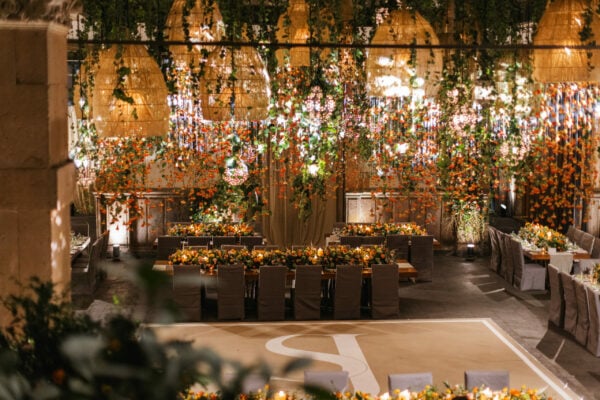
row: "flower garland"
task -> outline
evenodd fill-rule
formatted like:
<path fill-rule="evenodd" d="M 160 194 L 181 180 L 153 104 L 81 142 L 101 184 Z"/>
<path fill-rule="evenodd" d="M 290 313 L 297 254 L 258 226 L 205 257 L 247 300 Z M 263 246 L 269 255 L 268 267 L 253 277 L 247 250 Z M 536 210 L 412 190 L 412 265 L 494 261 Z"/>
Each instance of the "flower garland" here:
<path fill-rule="evenodd" d="M 167 235 L 174 236 L 250 236 L 254 234 L 254 231 L 252 225 L 245 223 L 230 224 L 214 223 L 193 223 L 191 224 L 175 224 L 170 227 L 167 232 Z"/>
<path fill-rule="evenodd" d="M 397 234 L 410 235 L 428 235 L 425 229 L 415 223 L 377 223 L 375 224 L 346 224 L 341 230 L 340 235 L 347 236 L 384 236 Z"/>
<path fill-rule="evenodd" d="M 169 256 L 169 265 L 176 265 L 180 264 L 189 265 L 199 265 L 204 269 L 212 270 L 219 265 L 230 264 L 242 264 L 248 269 L 256 269 L 264 265 L 283 265 L 293 268 L 297 265 L 313 265 L 325 268 L 334 268 L 338 265 L 348 264 L 369 267 L 373 264 L 385 264 L 388 258 L 384 247 L 379 246 L 356 248 L 349 248 L 345 246 L 331 246 L 326 249 L 310 247 L 283 251 L 279 250 L 251 250 L 244 249 L 240 250 L 234 249 L 229 250 L 209 249 L 194 250 L 186 249 L 180 249 Z"/>
<path fill-rule="evenodd" d="M 569 242 L 566 236 L 546 226 L 535 223 L 527 223 L 519 230 L 518 235 L 519 237 L 528 242 L 533 244 L 539 248 L 555 248 L 559 251 L 566 251 L 568 247 Z"/>

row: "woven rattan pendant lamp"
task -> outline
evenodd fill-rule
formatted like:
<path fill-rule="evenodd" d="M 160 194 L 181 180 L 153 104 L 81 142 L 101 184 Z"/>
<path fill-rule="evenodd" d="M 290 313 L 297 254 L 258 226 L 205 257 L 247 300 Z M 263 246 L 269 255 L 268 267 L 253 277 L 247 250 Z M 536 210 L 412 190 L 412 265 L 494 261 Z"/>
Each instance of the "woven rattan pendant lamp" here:
<path fill-rule="evenodd" d="M 186 39 L 184 21 L 187 25 L 190 41 L 204 42 L 217 41 L 222 39 L 224 28 L 222 17 L 217 4 L 216 0 L 195 0 L 193 7 L 189 10 L 189 14 L 184 18 L 184 11 L 187 0 L 174 0 L 166 20 L 166 35 L 168 40 L 173 41 L 183 41 Z M 198 66 L 202 59 L 202 50 L 210 51 L 214 49 L 214 46 L 209 46 L 193 45 L 191 49 L 186 45 L 171 45 L 169 48 L 174 60 L 177 65 L 191 65 Z"/>
<path fill-rule="evenodd" d="M 200 82 L 200 94 L 202 105 L 203 118 L 207 120 L 218 121 L 236 120 L 241 121 L 260 121 L 267 118 L 270 98 L 270 87 L 269 78 L 264 63 L 256 49 L 248 46 L 243 46 L 239 48 L 219 47 L 215 48 L 209 55 L 206 63 L 205 70 Z"/>
<path fill-rule="evenodd" d="M 442 55 L 440 50 L 416 49 L 416 58 L 411 66 L 411 49 L 405 48 L 379 47 L 369 49 L 366 62 L 367 82 L 367 90 L 370 96 L 381 97 L 397 97 L 409 95 L 411 87 L 411 77 L 422 78 L 425 94 L 434 96 L 442 69 Z M 379 45 L 389 44 L 394 45 L 408 45 L 414 43 L 420 45 L 439 45 L 439 39 L 430 24 L 416 11 L 412 12 L 405 9 L 391 11 L 389 16 L 376 30 L 371 43 Z"/>
<path fill-rule="evenodd" d="M 113 46 L 100 52 L 98 62 L 91 70 L 95 75 L 95 83 L 90 98 L 91 114 L 100 137 L 148 136 L 165 136 L 169 129 L 169 108 L 167 104 L 167 88 L 161 71 L 157 63 L 149 54 L 144 46 L 138 45 L 123 45 L 121 58 L 115 59 L 118 46 Z M 130 69 L 129 73 L 124 75 L 122 87 L 118 85 L 119 78 L 118 69 Z M 131 103 L 116 96 L 114 92 L 117 87 L 121 87 L 123 96 L 130 98 Z M 115 62 L 122 63 L 115 66 Z"/>
<path fill-rule="evenodd" d="M 323 9 L 319 10 L 317 15 L 312 18 L 315 22 L 314 26 L 309 26 L 309 20 L 311 20 L 311 12 L 310 7 L 305 0 L 290 0 L 287 11 L 279 17 L 277 27 L 276 37 L 278 43 L 295 44 L 306 44 L 311 38 L 321 42 L 326 42 L 330 40 L 330 32 L 328 26 L 333 20 L 333 16 L 327 10 Z M 286 64 L 286 58 L 289 57 L 289 65 L 293 67 L 305 67 L 311 65 L 311 48 L 303 46 L 287 48 L 283 48 L 276 50 L 276 56 L 279 66 Z M 320 49 L 321 57 L 326 57 L 328 52 L 327 49 Z"/>
<path fill-rule="evenodd" d="M 591 51 L 592 58 L 588 58 L 588 50 L 582 49 L 572 49 L 571 46 L 583 44 L 580 37 L 584 22 L 584 14 L 588 8 L 584 0 L 556 0 L 548 5 L 539 23 L 536 35 L 533 40 L 534 45 L 560 45 L 565 47 L 558 49 L 534 49 L 533 55 L 534 59 L 534 71 L 533 76 L 536 81 L 543 83 L 600 81 L 600 52 L 596 50 Z M 600 19 L 594 11 L 590 26 L 596 42 L 600 36 Z"/>

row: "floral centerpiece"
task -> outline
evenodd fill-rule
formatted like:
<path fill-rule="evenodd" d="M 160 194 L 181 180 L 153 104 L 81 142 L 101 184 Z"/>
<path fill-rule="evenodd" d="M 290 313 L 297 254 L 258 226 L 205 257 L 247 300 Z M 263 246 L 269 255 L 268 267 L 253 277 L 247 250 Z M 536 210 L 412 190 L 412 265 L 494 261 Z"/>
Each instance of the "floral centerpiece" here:
<path fill-rule="evenodd" d="M 592 283 L 596 284 L 600 284 L 600 264 L 595 264 L 593 270 L 591 271 L 592 275 L 591 280 L 592 278 Z"/>
<path fill-rule="evenodd" d="M 518 236 L 522 239 L 540 248 L 548 249 L 549 248 L 556 248 L 557 251 L 566 251 L 568 247 L 569 242 L 566 236 L 548 227 L 534 223 L 526 223 L 519 231 Z"/>
<path fill-rule="evenodd" d="M 383 236 L 395 234 L 416 235 L 426 235 L 427 233 L 425 229 L 415 223 L 409 222 L 411 223 L 392 223 L 360 224 L 347 224 L 341 231 L 341 235 L 348 236 Z"/>
<path fill-rule="evenodd" d="M 374 264 L 386 263 L 386 257 L 385 248 L 381 246 L 364 247 L 350 249 L 344 246 L 333 246 L 325 249 L 310 247 L 285 251 L 277 250 L 254 250 L 250 251 L 245 249 L 240 250 L 234 249 L 227 250 L 211 249 L 181 249 L 170 255 L 169 260 L 170 265 L 184 264 L 191 265 L 198 265 L 206 269 L 212 269 L 221 264 L 242 264 L 248 269 L 256 269 L 263 265 L 285 265 L 292 269 L 297 265 L 316 265 L 331 268 L 343 264 L 352 264 L 368 267 Z"/>
<path fill-rule="evenodd" d="M 190 224 L 174 224 L 168 229 L 167 234 L 171 236 L 249 236 L 253 235 L 253 228 L 251 225 L 244 223 L 229 224 L 221 223 L 194 223 Z"/>

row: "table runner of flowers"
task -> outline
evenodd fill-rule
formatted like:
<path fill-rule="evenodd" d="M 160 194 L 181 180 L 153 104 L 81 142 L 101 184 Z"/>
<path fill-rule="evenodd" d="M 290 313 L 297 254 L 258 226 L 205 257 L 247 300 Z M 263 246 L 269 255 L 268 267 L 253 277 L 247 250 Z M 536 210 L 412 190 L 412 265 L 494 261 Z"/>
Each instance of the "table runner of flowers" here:
<path fill-rule="evenodd" d="M 541 249 L 556 248 L 557 251 L 564 251 L 568 250 L 569 246 L 572 245 L 569 241 L 566 236 L 546 226 L 535 223 L 526 223 L 525 226 L 520 229 L 517 236 Z"/>
<path fill-rule="evenodd" d="M 168 229 L 167 235 L 174 236 L 252 236 L 254 233 L 253 228 L 251 225 L 244 223 L 229 224 L 217 223 L 194 223 L 190 224 L 175 224 Z"/>
<path fill-rule="evenodd" d="M 525 387 L 518 388 L 508 388 L 494 391 L 486 387 L 477 387 L 467 391 L 463 386 L 459 385 L 451 386 L 447 385 L 444 389 L 437 389 L 433 386 L 427 386 L 421 391 L 396 390 L 391 393 L 385 393 L 378 396 L 358 391 L 354 392 L 335 393 L 335 398 L 339 400 L 451 400 L 467 399 L 480 400 L 549 400 L 553 399 L 541 391 Z M 240 395 L 239 399 L 270 400 L 306 400 L 314 398 L 314 397 L 300 393 L 284 392 L 285 391 L 271 392 L 267 386 L 264 391 L 260 391 L 257 393 Z M 182 400 L 222 400 L 222 396 L 218 393 L 196 392 L 191 391 L 180 396 Z"/>
<path fill-rule="evenodd" d="M 334 268 L 338 265 L 347 264 L 353 264 L 368 267 L 374 264 L 385 264 L 388 258 L 385 248 L 381 246 L 354 248 L 349 248 L 345 246 L 330 246 L 326 249 L 310 247 L 300 249 L 276 250 L 262 250 L 232 249 L 228 250 L 212 249 L 180 249 L 169 256 L 169 264 L 174 265 L 180 264 L 191 265 L 198 265 L 206 269 L 211 269 L 224 264 L 242 264 L 248 269 L 256 269 L 264 265 L 283 265 L 293 268 L 297 265 L 313 265 L 325 268 Z"/>
<path fill-rule="evenodd" d="M 365 224 L 348 224 L 342 228 L 339 235 L 344 236 L 384 236 L 396 234 L 413 235 L 428 235 L 425 229 L 415 223 L 409 222 L 407 223 L 387 223 Z"/>

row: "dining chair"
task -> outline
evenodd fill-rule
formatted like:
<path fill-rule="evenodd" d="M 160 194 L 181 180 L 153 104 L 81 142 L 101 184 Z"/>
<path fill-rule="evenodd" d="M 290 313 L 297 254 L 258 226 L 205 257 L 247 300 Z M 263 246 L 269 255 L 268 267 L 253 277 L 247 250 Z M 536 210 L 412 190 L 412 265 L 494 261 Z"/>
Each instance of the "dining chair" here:
<path fill-rule="evenodd" d="M 183 319 L 183 321 L 196 322 L 201 320 L 201 298 L 202 284 L 199 266 L 183 265 L 173 265 L 173 300 Z"/>
<path fill-rule="evenodd" d="M 433 377 L 431 372 L 423 372 L 419 373 L 411 373 L 389 374 L 388 377 L 388 391 L 392 397 L 396 397 L 391 394 L 397 390 L 399 391 L 408 390 L 412 392 L 418 392 L 422 390 L 427 386 L 433 385 Z"/>
<path fill-rule="evenodd" d="M 509 388 L 509 371 L 505 370 L 468 370 L 464 372 L 465 388 L 470 391 L 474 388 L 479 388 L 483 386 L 495 391 L 503 390 L 505 388 Z"/>
<path fill-rule="evenodd" d="M 549 311 L 549 315 L 548 320 L 561 329 L 564 325 L 565 304 L 564 299 L 564 292 L 561 280 L 559 276 L 560 269 L 551 263 L 548 266 L 548 276 L 550 292 Z"/>
<path fill-rule="evenodd" d="M 363 236 L 340 236 L 340 244 L 349 246 L 352 248 L 360 247 L 360 246 L 363 242 Z"/>
<path fill-rule="evenodd" d="M 318 387 L 325 390 L 336 393 L 336 392 L 345 393 L 348 387 L 349 375 L 348 371 L 326 371 L 304 370 L 304 386 Z"/>
<path fill-rule="evenodd" d="M 409 261 L 418 272 L 418 276 L 417 280 L 422 281 L 432 281 L 433 271 L 433 236 L 429 235 L 412 235 L 410 243 L 410 256 Z"/>
<path fill-rule="evenodd" d="M 240 264 L 233 264 L 229 265 L 219 265 L 217 268 L 217 316 L 219 320 L 232 319 L 244 319 L 245 315 L 244 303 L 245 287 L 244 267 Z"/>
<path fill-rule="evenodd" d="M 505 281 L 511 285 L 514 285 L 515 273 L 514 255 L 514 251 L 512 245 L 513 238 L 508 234 L 504 234 L 502 243 L 503 249 L 503 258 L 504 262 L 503 275 Z"/>
<path fill-rule="evenodd" d="M 574 284 L 574 280 L 572 276 L 563 272 L 559 272 L 559 276 L 561 280 L 563 287 L 565 305 L 564 326 L 564 330 L 574 336 L 577 328 L 577 320 L 578 316 L 577 311 L 577 303 Z"/>
<path fill-rule="evenodd" d="M 582 247 L 582 240 L 585 232 L 578 228 L 576 228 L 574 229 L 573 238 L 573 242 L 580 247 Z"/>
<path fill-rule="evenodd" d="M 187 236 L 186 241 L 188 246 L 210 246 L 212 237 L 210 236 Z"/>
<path fill-rule="evenodd" d="M 580 279 L 573 278 L 574 284 L 577 307 L 577 321 L 575 333 L 575 340 L 583 346 L 585 347 L 588 339 L 589 323 L 589 315 L 587 293 L 585 287 L 585 283 Z"/>
<path fill-rule="evenodd" d="M 372 264 L 371 289 L 371 316 L 375 319 L 381 319 L 398 318 L 399 314 L 399 300 L 398 289 L 399 273 L 397 264 Z"/>
<path fill-rule="evenodd" d="M 540 264 L 534 263 L 525 263 L 522 247 L 520 242 L 509 237 L 510 242 L 509 249 L 511 249 L 514 268 L 514 273 L 513 286 L 522 291 L 533 290 L 545 290 L 546 278 L 546 268 Z"/>
<path fill-rule="evenodd" d="M 97 266 L 100 260 L 99 256 L 100 246 L 102 242 L 102 238 L 98 238 L 90 247 L 89 256 L 76 259 L 71 265 L 71 283 L 72 293 L 78 295 L 86 295 L 93 294 L 96 288 L 97 278 Z"/>
<path fill-rule="evenodd" d="M 507 264 L 510 258 L 512 263 L 512 257 L 511 252 L 507 251 L 506 238 L 507 234 L 499 230 L 497 231 L 498 245 L 498 249 L 500 253 L 500 263 L 497 271 L 498 275 L 506 280 L 506 276 Z"/>
<path fill-rule="evenodd" d="M 548 264 L 552 264 L 560 270 L 566 273 L 570 273 L 573 267 L 573 262 L 574 258 L 572 253 L 564 252 L 560 252 L 562 253 L 549 254 L 550 259 Z"/>
<path fill-rule="evenodd" d="M 362 279 L 362 266 L 358 265 L 337 265 L 336 270 L 335 277 L 333 319 L 360 319 L 360 314 Z"/>
<path fill-rule="evenodd" d="M 261 250 L 268 251 L 279 250 L 279 246 L 277 245 L 255 245 L 253 249 L 254 250 Z"/>
<path fill-rule="evenodd" d="M 589 319 L 589 326 L 587 343 L 586 348 L 596 357 L 600 357 L 600 292 L 590 286 L 586 285 L 587 297 L 588 297 Z"/>
<path fill-rule="evenodd" d="M 575 228 L 573 225 L 569 225 L 566 235 L 566 236 L 570 242 L 575 243 Z"/>
<path fill-rule="evenodd" d="M 491 226 L 488 226 L 488 230 L 490 241 L 491 248 L 491 252 L 489 268 L 495 272 L 499 272 L 498 271 L 500 267 L 501 257 L 497 232 L 497 229 Z"/>
<path fill-rule="evenodd" d="M 385 236 L 364 236 L 361 241 L 360 246 L 367 245 L 374 245 L 383 246 L 385 242 Z"/>
<path fill-rule="evenodd" d="M 182 237 L 176 236 L 158 236 L 157 249 L 157 254 L 156 258 L 159 260 L 168 260 L 170 255 L 174 253 L 178 250 L 182 248 Z"/>
<path fill-rule="evenodd" d="M 245 245 L 237 244 L 224 244 L 220 246 L 220 249 L 225 251 L 232 250 L 240 251 L 243 250 L 247 250 L 247 248 Z"/>
<path fill-rule="evenodd" d="M 235 236 L 213 236 L 211 240 L 213 250 L 214 249 L 219 249 L 224 245 L 237 245 L 238 243 L 238 238 Z"/>
<path fill-rule="evenodd" d="M 259 266 L 258 291 L 257 301 L 258 305 L 258 319 L 262 321 L 267 320 L 285 320 L 285 304 L 286 282 L 288 268 L 282 265 Z"/>
<path fill-rule="evenodd" d="M 296 320 L 312 320 L 320 318 L 321 302 L 321 276 L 322 268 L 310 265 L 298 265 L 295 269 L 295 276 L 293 292 L 293 300 L 294 316 Z"/>
<path fill-rule="evenodd" d="M 595 238 L 593 235 L 587 232 L 583 232 L 581 239 L 581 243 L 579 246 L 583 249 L 589 254 L 592 252 Z"/>
<path fill-rule="evenodd" d="M 395 260 L 399 260 L 399 259 L 409 261 L 409 255 L 410 243 L 411 235 L 402 235 L 398 234 L 396 235 L 388 235 L 386 239 L 386 247 L 388 251 L 392 253 Z"/>
<path fill-rule="evenodd" d="M 240 243 L 241 245 L 245 245 L 249 250 L 254 250 L 255 246 L 262 245 L 264 240 L 262 236 L 241 236 L 240 239 Z"/>

